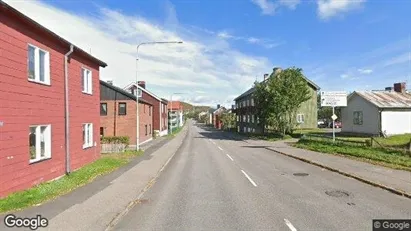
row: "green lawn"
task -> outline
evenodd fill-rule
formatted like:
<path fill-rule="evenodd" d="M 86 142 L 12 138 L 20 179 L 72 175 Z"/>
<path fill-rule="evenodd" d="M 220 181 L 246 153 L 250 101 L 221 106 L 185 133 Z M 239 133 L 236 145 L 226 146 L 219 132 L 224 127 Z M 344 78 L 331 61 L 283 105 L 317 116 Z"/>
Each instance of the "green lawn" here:
<path fill-rule="evenodd" d="M 267 133 L 263 135 L 259 134 L 247 133 L 243 134 L 242 134 L 249 138 L 254 139 L 264 140 L 269 141 L 275 141 L 287 139 L 293 138 L 291 136 L 287 135 L 283 136 L 282 134 L 276 133 Z"/>
<path fill-rule="evenodd" d="M 173 128 L 172 133 L 169 133 L 167 136 L 167 137 L 172 138 L 174 137 L 183 129 L 184 125 L 181 127 L 179 127 Z"/>
<path fill-rule="evenodd" d="M 411 156 L 400 151 L 394 151 L 372 147 L 360 146 L 353 146 L 345 144 L 339 143 L 334 144 L 327 141 L 315 140 L 308 140 L 302 139 L 294 145 L 296 147 L 310 150 L 324 153 L 344 155 L 350 157 L 367 162 L 381 165 L 396 169 L 411 171 Z"/>
<path fill-rule="evenodd" d="M 41 204 L 52 199 L 65 194 L 94 180 L 97 176 L 106 174 L 111 172 L 126 164 L 134 157 L 142 155 L 143 151 L 125 151 L 127 152 L 114 154 L 102 154 L 101 158 L 92 163 L 85 166 L 76 171 L 57 180 L 44 183 L 24 191 L 14 193 L 5 198 L 0 199 L 0 213 L 18 210 L 31 206 Z"/>
<path fill-rule="evenodd" d="M 382 137 L 376 138 L 377 142 L 384 146 L 392 146 L 401 147 L 405 146 L 410 142 L 411 138 L 411 134 L 404 134 L 402 135 L 396 135 L 385 138 Z"/>

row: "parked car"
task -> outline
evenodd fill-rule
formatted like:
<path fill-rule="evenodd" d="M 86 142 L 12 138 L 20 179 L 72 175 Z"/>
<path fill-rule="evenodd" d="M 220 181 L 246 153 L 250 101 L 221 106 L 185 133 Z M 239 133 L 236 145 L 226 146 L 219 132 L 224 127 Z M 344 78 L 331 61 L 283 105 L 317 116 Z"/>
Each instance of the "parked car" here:
<path fill-rule="evenodd" d="M 334 125 L 335 128 L 342 128 L 342 123 L 340 121 L 336 121 L 335 120 Z M 334 127 L 333 126 L 332 127 L 333 123 L 331 122 L 330 122 L 328 127 L 330 128 Z"/>

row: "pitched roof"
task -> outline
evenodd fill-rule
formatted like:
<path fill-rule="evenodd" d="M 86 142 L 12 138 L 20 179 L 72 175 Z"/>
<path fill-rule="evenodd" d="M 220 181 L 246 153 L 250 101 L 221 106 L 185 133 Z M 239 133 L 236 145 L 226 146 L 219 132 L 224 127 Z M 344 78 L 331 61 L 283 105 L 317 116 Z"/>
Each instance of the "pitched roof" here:
<path fill-rule="evenodd" d="M 373 104 L 379 108 L 410 108 L 411 110 L 411 94 L 385 91 L 355 91 L 349 98 L 354 94 L 356 94 Z"/>
<path fill-rule="evenodd" d="M 126 91 L 125 90 L 108 83 L 102 80 L 100 80 L 100 84 L 104 86 L 120 93 L 126 96 L 135 101 L 136 100 L 136 96 Z M 152 105 L 152 104 L 145 100 L 141 98 L 139 98 L 138 102 L 142 102 L 146 104 Z"/>
<path fill-rule="evenodd" d="M 20 20 L 24 22 L 24 24 L 30 27 L 31 28 L 36 28 L 44 33 L 49 35 L 57 39 L 58 41 L 69 49 L 70 45 L 73 45 L 74 49 L 74 52 L 76 52 L 98 64 L 102 67 L 106 67 L 107 65 L 106 63 L 98 59 L 87 52 L 76 46 L 70 42 L 63 38 L 58 35 L 40 24 L 19 11 L 6 3 L 4 1 L 0 0 L 0 11 L 2 15 L 4 11 L 5 12 L 15 16 L 16 17 Z"/>
<path fill-rule="evenodd" d="M 255 91 L 255 87 L 253 87 L 251 88 L 234 99 L 235 102 L 236 100 L 244 97 L 251 94 Z M 312 81 L 303 75 L 303 79 L 316 90 L 318 90 L 321 88 L 317 85 Z M 268 79 L 268 78 L 264 80 L 261 82 L 266 82 Z M 272 73 L 269 78 L 271 78 L 274 73 Z"/>
<path fill-rule="evenodd" d="M 139 89 L 145 92 L 153 97 L 159 101 L 166 102 L 165 99 L 163 99 L 159 97 L 153 93 L 144 88 L 140 86 L 134 82 L 131 83 L 122 89 L 124 89 L 124 90 L 128 89 L 133 86 L 138 86 Z"/>

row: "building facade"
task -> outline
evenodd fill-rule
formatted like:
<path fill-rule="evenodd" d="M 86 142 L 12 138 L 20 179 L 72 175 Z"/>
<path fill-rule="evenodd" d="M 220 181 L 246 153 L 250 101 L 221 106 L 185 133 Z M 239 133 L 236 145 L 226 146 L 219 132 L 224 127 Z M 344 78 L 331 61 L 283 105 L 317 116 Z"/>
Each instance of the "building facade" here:
<path fill-rule="evenodd" d="M 217 109 L 212 113 L 213 119 L 212 118 L 213 122 L 213 126 L 218 129 L 222 129 L 223 125 L 223 121 L 222 123 L 221 117 L 222 113 L 223 113 L 227 110 L 225 108 L 220 106 L 221 105 L 217 105 Z"/>
<path fill-rule="evenodd" d="M 179 127 L 183 126 L 184 122 L 183 110 L 183 106 L 180 101 L 170 101 L 168 109 L 169 113 L 169 120 L 168 118 L 169 123 L 168 125 L 170 130 Z"/>
<path fill-rule="evenodd" d="M 101 121 L 100 130 L 100 136 L 125 136 L 129 137 L 130 143 L 130 148 L 136 147 L 137 139 L 137 119 L 136 96 L 131 94 L 128 92 L 109 83 L 100 80 L 100 117 Z M 139 98 L 139 144 L 142 144 L 151 141 L 153 136 L 153 106 L 143 99 Z"/>
<path fill-rule="evenodd" d="M 235 104 L 232 108 L 236 115 L 237 127 L 237 132 L 248 133 L 262 133 L 264 130 L 264 125 L 260 124 L 259 118 L 257 116 L 257 112 L 256 103 L 253 95 L 255 88 L 253 87 L 234 99 Z M 305 81 L 306 81 L 309 88 L 310 99 L 304 102 L 300 107 L 297 112 L 296 119 L 297 124 L 297 128 L 317 128 L 317 93 L 320 88 L 317 85 L 307 78 L 304 77 Z M 264 82 L 269 78 L 273 78 L 282 71 L 281 68 L 274 68 L 271 75 L 265 74 L 264 77 Z"/>
<path fill-rule="evenodd" d="M 107 65 L 39 24 L 0 0 L 0 135 L 0 198 L 10 193 L 26 189 L 43 182 L 48 181 L 69 173 L 100 157 L 100 142 L 98 128 L 100 127 L 99 106 L 100 93 L 99 88 L 99 68 Z"/>
<path fill-rule="evenodd" d="M 160 136 L 168 135 L 168 112 L 167 107 L 168 101 L 160 98 L 153 93 L 147 90 L 145 81 L 139 81 L 138 84 L 132 83 L 125 87 L 124 89 L 134 95 L 138 95 L 153 106 L 153 129 L 154 133 Z"/>
<path fill-rule="evenodd" d="M 405 83 L 396 83 L 393 88 L 388 88 L 387 90 L 375 91 L 355 91 L 348 96 L 347 103 L 347 107 L 341 108 L 342 132 L 376 136 L 380 135 L 384 135 L 388 136 L 393 135 L 411 133 L 411 95 L 405 91 Z"/>

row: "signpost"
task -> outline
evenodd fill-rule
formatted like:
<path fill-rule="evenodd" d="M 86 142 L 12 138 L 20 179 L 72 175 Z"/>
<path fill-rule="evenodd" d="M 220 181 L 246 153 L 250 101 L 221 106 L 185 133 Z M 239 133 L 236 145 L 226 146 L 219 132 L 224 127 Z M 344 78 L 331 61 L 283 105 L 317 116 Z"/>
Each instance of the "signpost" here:
<path fill-rule="evenodd" d="M 325 91 L 321 92 L 321 106 L 330 107 L 332 107 L 332 111 L 333 115 L 331 117 L 332 121 L 333 135 L 333 142 L 335 142 L 335 121 L 338 117 L 335 114 L 335 107 L 346 107 L 347 105 L 347 93 L 343 91 L 336 91 L 324 92 Z"/>

